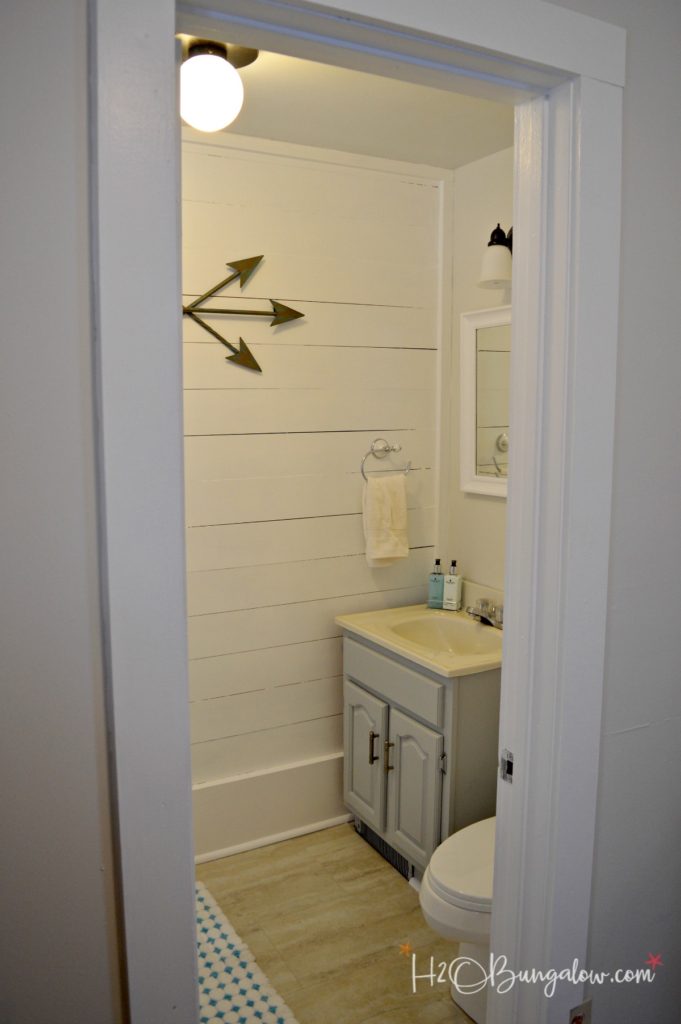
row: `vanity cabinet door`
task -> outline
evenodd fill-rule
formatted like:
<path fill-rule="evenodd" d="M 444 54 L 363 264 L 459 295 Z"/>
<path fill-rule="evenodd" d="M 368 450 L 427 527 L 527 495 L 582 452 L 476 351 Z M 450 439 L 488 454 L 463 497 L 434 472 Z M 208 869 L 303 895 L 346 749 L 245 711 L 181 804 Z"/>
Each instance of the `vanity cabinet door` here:
<path fill-rule="evenodd" d="M 390 709 L 391 768 L 388 772 L 388 806 L 386 840 L 419 867 L 425 868 L 432 853 L 439 843 L 442 785 L 441 762 L 444 740 L 442 736 L 395 709 Z"/>
<path fill-rule="evenodd" d="M 383 748 L 388 736 L 388 705 L 346 679 L 344 683 L 344 801 L 348 808 L 353 811 L 368 825 L 376 831 L 382 832 L 385 826 L 385 775 L 383 767 Z"/>

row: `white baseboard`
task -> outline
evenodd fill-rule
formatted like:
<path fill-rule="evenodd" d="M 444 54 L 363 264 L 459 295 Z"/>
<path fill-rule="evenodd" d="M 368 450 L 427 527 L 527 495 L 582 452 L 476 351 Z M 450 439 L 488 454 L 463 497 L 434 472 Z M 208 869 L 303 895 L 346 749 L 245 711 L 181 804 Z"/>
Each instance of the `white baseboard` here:
<path fill-rule="evenodd" d="M 343 823 L 350 817 L 343 803 L 342 792 L 343 756 L 340 752 L 323 758 L 202 784 L 195 786 L 193 792 L 195 844 L 195 862 L 202 863 Z"/>
<path fill-rule="evenodd" d="M 293 838 L 340 825 L 352 821 L 352 815 L 347 813 L 335 818 L 316 822 L 278 834 L 266 836 L 234 846 L 202 854 L 195 856 L 195 863 L 198 864 L 220 859 L 261 847 L 275 844 Z"/>

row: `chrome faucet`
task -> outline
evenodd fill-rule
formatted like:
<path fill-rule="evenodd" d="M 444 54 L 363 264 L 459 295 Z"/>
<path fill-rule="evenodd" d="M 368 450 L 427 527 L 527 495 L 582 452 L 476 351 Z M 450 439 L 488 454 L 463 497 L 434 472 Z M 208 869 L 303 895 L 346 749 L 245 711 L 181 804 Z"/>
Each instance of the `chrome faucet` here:
<path fill-rule="evenodd" d="M 498 629 L 503 629 L 503 605 L 496 605 L 485 597 L 477 601 L 474 607 L 467 607 L 466 613 L 481 623 L 491 626 Z"/>

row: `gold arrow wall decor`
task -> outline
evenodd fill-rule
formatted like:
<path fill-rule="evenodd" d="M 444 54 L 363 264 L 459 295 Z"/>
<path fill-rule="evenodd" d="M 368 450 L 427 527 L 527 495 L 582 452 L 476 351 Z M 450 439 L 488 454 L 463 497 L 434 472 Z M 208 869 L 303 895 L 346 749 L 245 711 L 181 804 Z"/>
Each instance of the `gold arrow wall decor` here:
<path fill-rule="evenodd" d="M 271 317 L 270 326 L 274 327 L 306 315 L 272 299 L 268 300 L 272 305 L 272 310 L 248 310 L 233 308 L 219 308 L 203 307 L 203 303 L 238 278 L 242 289 L 264 257 L 260 255 L 226 264 L 233 272 L 183 308 L 183 315 L 189 317 L 231 351 L 232 355 L 225 357 L 229 361 L 257 372 L 263 371 L 242 337 L 238 348 L 224 338 L 201 318 L 201 314 L 208 315 L 250 316 Z"/>

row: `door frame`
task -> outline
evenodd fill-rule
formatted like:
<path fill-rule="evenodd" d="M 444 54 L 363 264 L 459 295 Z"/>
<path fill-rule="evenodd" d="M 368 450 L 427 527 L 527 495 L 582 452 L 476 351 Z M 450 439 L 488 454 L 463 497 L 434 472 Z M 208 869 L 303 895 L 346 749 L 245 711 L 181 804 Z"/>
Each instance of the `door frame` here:
<path fill-rule="evenodd" d="M 90 0 L 91 80 L 91 207 L 103 608 L 119 870 L 119 894 L 130 1020 L 197 1020 L 184 572 L 180 314 L 179 147 L 174 31 L 218 27 L 240 42 L 432 84 L 516 102 L 516 173 L 511 410 L 514 440 L 508 495 L 506 617 L 500 745 L 515 752 L 514 784 L 499 783 L 492 946 L 515 967 L 568 967 L 576 957 L 586 965 L 598 778 L 607 598 L 619 267 L 622 89 L 624 82 L 624 31 L 538 0 L 423 0 L 418 6 L 396 0 L 213 0 L 210 14 L 190 1 L 175 11 L 174 0 Z M 488 1024 L 527 1020 L 557 1024 L 582 996 L 582 987 L 564 984 L 549 1002 L 537 986 L 489 997 Z"/>

